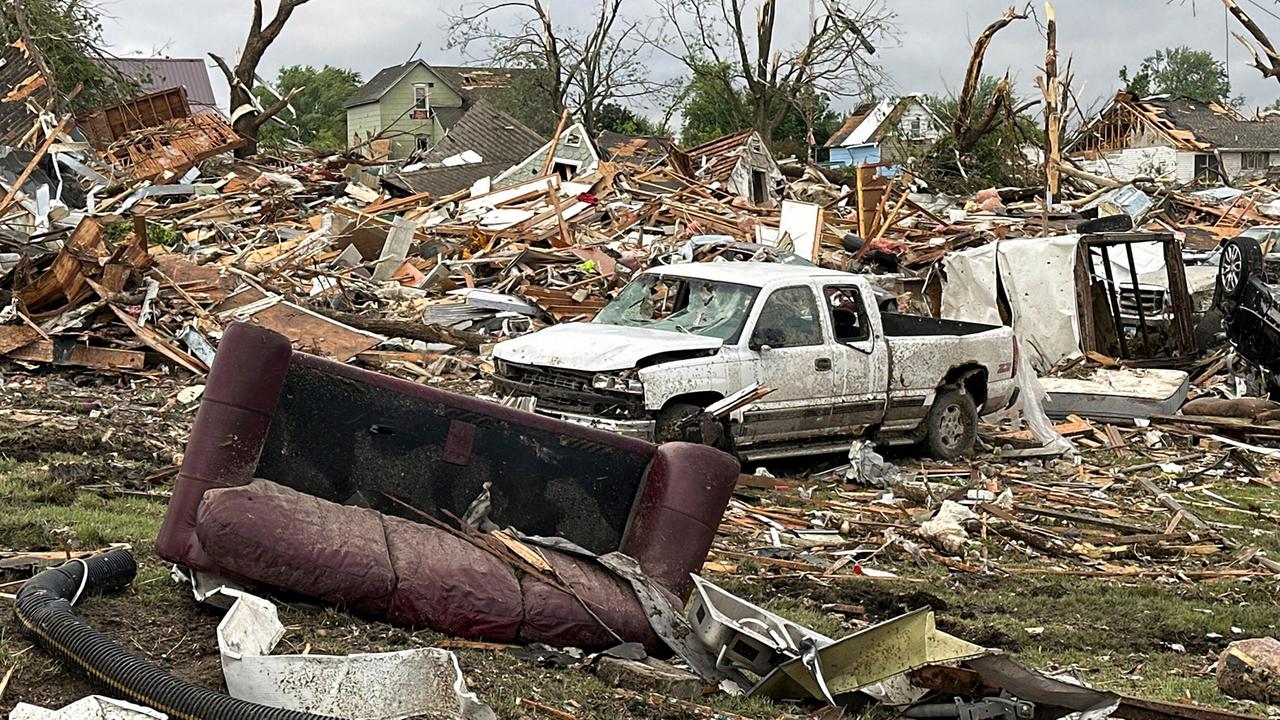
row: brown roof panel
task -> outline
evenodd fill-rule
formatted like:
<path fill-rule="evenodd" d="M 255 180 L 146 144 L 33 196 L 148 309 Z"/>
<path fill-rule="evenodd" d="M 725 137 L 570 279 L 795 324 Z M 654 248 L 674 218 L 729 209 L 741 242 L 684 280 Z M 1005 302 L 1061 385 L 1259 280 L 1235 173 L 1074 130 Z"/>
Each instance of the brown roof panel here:
<path fill-rule="evenodd" d="M 755 129 L 746 129 L 700 145 L 685 152 L 689 159 L 691 170 L 698 179 L 704 182 L 722 182 L 728 180 L 740 159 L 740 154 L 735 151 L 743 147 L 755 133 Z"/>

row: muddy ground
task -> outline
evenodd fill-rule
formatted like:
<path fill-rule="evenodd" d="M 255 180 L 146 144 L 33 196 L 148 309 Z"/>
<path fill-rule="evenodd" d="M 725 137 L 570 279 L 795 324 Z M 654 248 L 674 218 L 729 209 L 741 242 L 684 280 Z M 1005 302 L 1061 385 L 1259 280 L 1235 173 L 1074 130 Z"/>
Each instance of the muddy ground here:
<path fill-rule="evenodd" d="M 976 643 L 1004 650 L 1025 663 L 1046 670 L 1066 670 L 1092 685 L 1165 700 L 1190 701 L 1266 716 L 1268 708 L 1231 700 L 1217 691 L 1210 669 L 1215 657 L 1232 638 L 1275 634 L 1274 579 L 1130 578 L 1080 577 L 1052 573 L 995 575 L 950 572 L 940 565 L 885 558 L 876 566 L 899 575 L 886 581 L 851 575 L 825 577 L 734 558 L 730 570 L 708 570 L 705 575 L 744 597 L 831 635 L 839 635 L 918 607 L 933 607 L 941 628 Z M 151 549 L 195 406 L 177 398 L 192 381 L 180 378 L 24 373 L 8 369 L 0 399 L 0 552 L 100 548 L 112 543 L 130 542 L 139 560 L 140 573 L 128 592 L 82 600 L 80 611 L 107 636 L 176 675 L 211 688 L 224 689 L 214 633 L 221 612 L 200 606 L 168 578 L 168 570 Z M 528 652 L 458 649 L 469 686 L 503 717 L 546 717 L 520 700 L 525 699 L 583 718 L 776 717 L 809 715 L 820 709 L 711 695 L 700 710 L 618 695 L 582 667 L 549 667 Z M 287 630 L 281 650 L 337 653 L 430 646 L 449 640 L 431 633 L 409 631 L 285 597 L 281 610 Z M 56 708 L 95 690 L 91 685 L 27 642 L 8 613 L 0 629 L 0 674 L 15 669 L 0 699 L 0 716 L 22 701 Z M 793 493 L 754 490 L 739 495 L 744 502 L 801 503 Z M 29 571 L 0 573 L 0 592 L 12 594 Z M 1261 514 L 1270 517 L 1270 500 L 1251 499 Z M 847 717 L 884 717 L 882 711 L 853 711 Z M 726 535 L 717 541 L 722 551 L 735 541 Z"/>

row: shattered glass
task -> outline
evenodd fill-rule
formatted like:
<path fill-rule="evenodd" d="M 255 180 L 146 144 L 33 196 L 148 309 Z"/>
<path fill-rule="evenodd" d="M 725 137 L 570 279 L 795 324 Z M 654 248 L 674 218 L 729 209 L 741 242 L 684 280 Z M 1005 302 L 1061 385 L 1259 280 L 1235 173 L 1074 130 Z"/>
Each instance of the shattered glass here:
<path fill-rule="evenodd" d="M 606 306 L 595 319 L 596 323 L 670 331 L 717 338 L 731 343 L 737 341 L 759 289 L 729 283 L 649 275 L 643 275 L 624 288 L 617 298 Z"/>

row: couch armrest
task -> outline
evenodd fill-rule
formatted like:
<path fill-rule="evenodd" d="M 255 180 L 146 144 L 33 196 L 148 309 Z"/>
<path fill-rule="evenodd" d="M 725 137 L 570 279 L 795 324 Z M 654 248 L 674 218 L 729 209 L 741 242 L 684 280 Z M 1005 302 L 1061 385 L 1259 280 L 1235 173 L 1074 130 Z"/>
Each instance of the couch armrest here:
<path fill-rule="evenodd" d="M 673 441 L 657 448 L 624 533 L 622 552 L 636 559 L 648 575 L 669 589 L 681 599 L 686 599 L 691 589 L 690 573 L 696 573 L 704 562 L 740 471 L 739 463 L 733 456 L 707 446 Z"/>
<path fill-rule="evenodd" d="M 252 480 L 283 385 L 292 352 L 290 342 L 284 336 L 245 323 L 234 323 L 225 333 L 210 372 L 156 546 L 156 553 L 167 560 L 200 570 L 215 571 L 218 565 L 203 552 L 195 535 L 196 513 L 205 492 L 209 489 L 243 485 Z"/>

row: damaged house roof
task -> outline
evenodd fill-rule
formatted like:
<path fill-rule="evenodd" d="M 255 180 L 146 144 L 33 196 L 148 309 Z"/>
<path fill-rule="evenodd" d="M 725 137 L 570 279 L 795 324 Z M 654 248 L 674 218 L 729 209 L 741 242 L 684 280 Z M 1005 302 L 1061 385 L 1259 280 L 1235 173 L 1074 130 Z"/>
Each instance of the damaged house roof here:
<path fill-rule="evenodd" d="M 1216 150 L 1280 150 L 1280 118 L 1247 119 L 1230 106 L 1214 102 L 1207 103 L 1184 97 L 1156 96 L 1141 99 L 1128 92 L 1120 92 L 1103 112 L 1084 128 L 1068 149 L 1075 151 L 1118 149 L 1131 146 L 1140 139 L 1154 135 L 1178 150 L 1200 152 Z"/>
<path fill-rule="evenodd" d="M 205 60 L 198 58 L 114 58 L 103 61 L 123 75 L 140 83 L 140 95 L 147 94 L 178 87 L 185 88 L 187 101 L 193 114 L 205 114 L 219 111 Z"/>
<path fill-rule="evenodd" d="M 525 70 L 489 67 L 443 66 L 431 65 L 420 58 L 406 63 L 382 69 L 344 101 L 344 108 L 350 108 L 379 101 L 388 92 L 413 68 L 419 66 L 427 68 L 465 99 L 469 101 L 488 99 L 510 87 L 512 83 Z"/>
<path fill-rule="evenodd" d="M 606 130 L 601 132 L 595 141 L 602 157 L 611 161 L 643 167 L 651 167 L 665 161 L 676 148 L 675 142 L 669 137 L 661 136 L 635 136 Z"/>
<path fill-rule="evenodd" d="M 753 129 L 748 129 L 716 139 L 685 151 L 690 163 L 690 167 L 697 178 L 706 183 L 727 181 L 743 156 L 743 150 L 749 141 L 759 134 Z"/>
<path fill-rule="evenodd" d="M 942 121 L 921 101 L 919 94 L 909 94 L 901 97 L 861 103 L 825 144 L 825 148 L 846 147 L 878 143 L 886 139 L 890 130 L 911 104 L 919 104 L 937 126 L 943 126 Z"/>
<path fill-rule="evenodd" d="M 385 177 L 383 182 L 413 193 L 427 192 L 436 197 L 447 195 L 467 187 L 483 177 L 493 176 L 523 160 L 547 141 L 514 118 L 482 100 L 467 109 L 439 143 L 421 158 L 421 162 L 435 166 L 409 172 L 394 173 Z M 460 156 L 468 151 L 480 157 L 479 162 L 461 162 Z"/>

